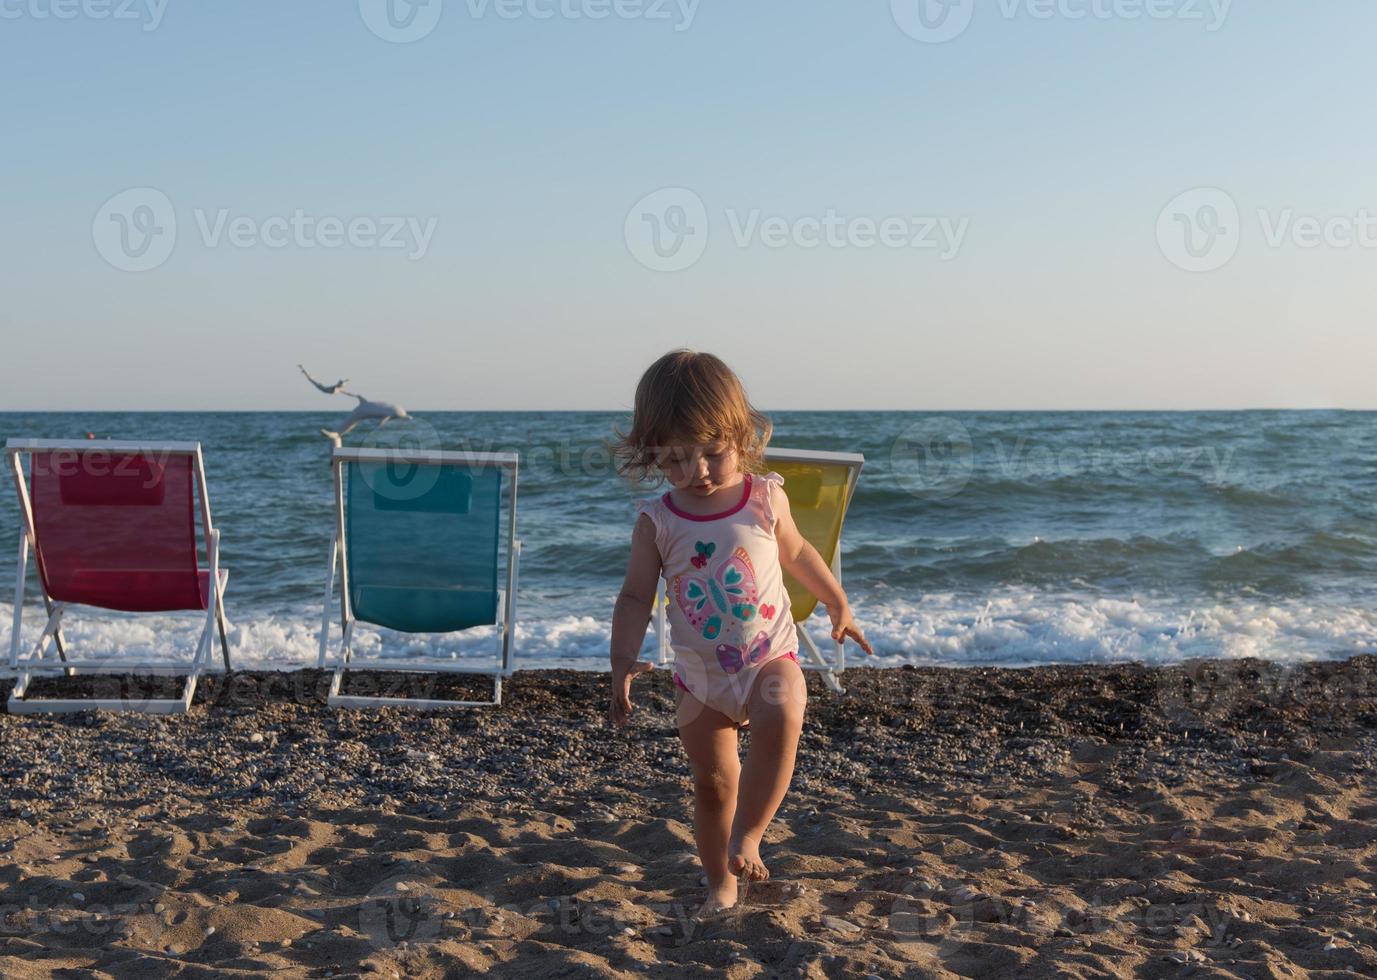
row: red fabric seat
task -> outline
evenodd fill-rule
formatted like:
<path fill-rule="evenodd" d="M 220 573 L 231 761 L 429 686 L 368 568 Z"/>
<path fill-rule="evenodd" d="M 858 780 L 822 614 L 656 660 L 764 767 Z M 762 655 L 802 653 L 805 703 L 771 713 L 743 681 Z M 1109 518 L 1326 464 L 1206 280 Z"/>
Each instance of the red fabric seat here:
<path fill-rule="evenodd" d="M 35 452 L 31 458 L 30 482 L 38 567 L 49 596 L 56 601 L 134 612 L 206 610 L 210 576 L 198 567 L 193 456 L 123 453 L 94 449 Z"/>
<path fill-rule="evenodd" d="M 181 572 L 137 569 L 74 569 L 65 579 L 53 581 L 49 593 L 54 599 L 112 610 L 136 612 L 183 611 L 205 611 L 209 599 L 209 572 L 197 571 L 194 584 L 188 589 L 189 578 Z"/>

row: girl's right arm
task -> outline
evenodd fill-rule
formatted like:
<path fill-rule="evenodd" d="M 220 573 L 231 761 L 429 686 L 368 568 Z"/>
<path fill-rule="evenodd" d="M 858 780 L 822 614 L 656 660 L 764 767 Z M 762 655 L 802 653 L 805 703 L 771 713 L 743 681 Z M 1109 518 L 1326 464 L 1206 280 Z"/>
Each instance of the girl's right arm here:
<path fill-rule="evenodd" d="M 641 514 L 633 532 L 631 553 L 624 583 L 614 609 L 611 632 L 611 701 L 608 714 L 610 720 L 618 727 L 624 726 L 631 712 L 630 687 L 635 675 L 653 669 L 650 663 L 637 660 L 657 597 L 662 562 L 656 545 L 654 523 L 648 515 Z"/>

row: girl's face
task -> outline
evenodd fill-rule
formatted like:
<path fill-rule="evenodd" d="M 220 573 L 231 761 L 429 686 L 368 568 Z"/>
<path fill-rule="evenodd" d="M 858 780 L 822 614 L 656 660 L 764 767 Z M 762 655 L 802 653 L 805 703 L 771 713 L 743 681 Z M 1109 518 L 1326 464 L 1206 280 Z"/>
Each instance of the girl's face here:
<path fill-rule="evenodd" d="M 733 484 L 739 472 L 739 459 L 737 451 L 725 439 L 708 443 L 671 446 L 659 467 L 674 487 L 696 496 L 707 497 L 726 486 Z"/>

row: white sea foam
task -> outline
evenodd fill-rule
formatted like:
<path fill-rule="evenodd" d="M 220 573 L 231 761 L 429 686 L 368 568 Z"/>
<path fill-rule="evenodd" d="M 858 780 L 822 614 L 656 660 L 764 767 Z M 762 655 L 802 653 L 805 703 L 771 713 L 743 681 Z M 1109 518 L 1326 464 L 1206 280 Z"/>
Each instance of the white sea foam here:
<path fill-rule="evenodd" d="M 1170 663 L 1197 657 L 1255 657 L 1274 660 L 1314 660 L 1377 652 L 1377 613 L 1370 609 L 1291 600 L 1273 602 L 1239 601 L 1183 607 L 1166 598 L 1127 600 L 1006 589 L 983 598 L 936 593 L 913 598 L 886 596 L 856 597 L 855 615 L 880 655 L 871 661 L 851 647 L 848 663 L 891 667 L 904 664 L 1024 666 L 1043 663 L 1122 662 Z M 153 658 L 189 657 L 204 621 L 193 615 L 124 616 L 75 610 L 63 629 L 69 646 L 78 653 Z M 597 616 L 562 616 L 522 618 L 517 631 L 517 667 L 607 668 L 609 623 Z M 305 610 L 293 615 L 236 616 L 232 622 L 231 649 L 238 668 L 295 668 L 315 665 L 319 648 L 320 612 Z M 495 639 L 492 627 L 449 636 L 412 636 L 358 627 L 354 647 L 358 655 L 390 657 L 417 654 L 453 658 L 473 663 L 495 660 Z M 23 641 L 31 646 L 42 626 L 41 606 L 26 607 Z M 0 651 L 9 652 L 12 607 L 0 604 Z M 815 638 L 826 646 L 828 622 L 820 612 L 809 624 Z M 339 624 L 332 622 L 329 655 L 333 658 L 339 642 Z M 653 657 L 653 629 L 647 635 L 643 656 Z M 212 670 L 219 664 L 218 644 L 212 655 Z"/>
<path fill-rule="evenodd" d="M 1377 651 L 1377 614 L 1367 608 L 1339 607 L 1292 601 L 1272 603 L 1243 601 L 1182 607 L 1168 600 L 1126 600 L 1081 596 L 1053 596 L 1029 590 L 1008 590 L 988 597 L 983 604 L 952 595 L 930 594 L 919 600 L 892 599 L 857 603 L 856 612 L 877 649 L 884 652 L 877 664 L 995 664 L 1023 666 L 1042 663 L 1119 662 L 1170 663 L 1200 657 L 1306 660 L 1346 656 Z"/>

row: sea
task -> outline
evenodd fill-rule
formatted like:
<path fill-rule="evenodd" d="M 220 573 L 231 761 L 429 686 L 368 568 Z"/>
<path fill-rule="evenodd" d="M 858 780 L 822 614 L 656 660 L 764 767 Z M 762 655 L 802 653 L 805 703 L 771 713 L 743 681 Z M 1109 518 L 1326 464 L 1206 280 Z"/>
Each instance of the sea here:
<path fill-rule="evenodd" d="M 852 650 L 849 663 L 1007 666 L 1252 657 L 1289 661 L 1340 658 L 1377 651 L 1377 414 L 1339 411 L 1170 412 L 776 412 L 771 446 L 862 453 L 866 460 L 844 530 L 842 578 L 859 623 L 878 651 L 873 661 Z M 203 447 L 213 521 L 222 533 L 222 562 L 231 572 L 226 598 L 236 667 L 289 669 L 317 662 L 332 525 L 330 443 L 318 430 L 338 424 L 338 412 L 92 413 L 0 413 L 0 440 L 19 437 L 198 441 Z M 608 443 L 629 420 L 619 412 L 415 412 L 413 421 L 356 428 L 345 444 L 520 453 L 518 535 L 522 541 L 515 665 L 607 669 L 610 618 L 628 555 L 635 500 L 663 489 L 631 485 L 616 471 Z M 74 608 L 65 622 L 68 645 L 84 653 L 179 657 L 192 650 L 202 622 L 195 615 L 126 615 Z M 490 630 L 436 638 L 362 630 L 355 648 L 373 656 L 439 655 L 480 662 L 495 648 Z M 8 477 L 0 495 L 0 556 L 17 557 L 19 513 Z M 31 560 L 22 639 L 36 638 L 43 618 Z M 9 650 L 13 608 L 7 586 L 0 604 L 0 652 Z M 820 610 L 807 626 L 825 639 L 827 622 Z M 337 616 L 328 642 L 339 643 Z"/>

